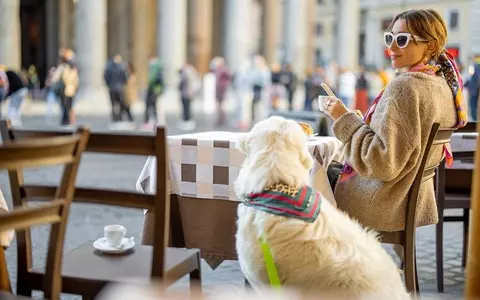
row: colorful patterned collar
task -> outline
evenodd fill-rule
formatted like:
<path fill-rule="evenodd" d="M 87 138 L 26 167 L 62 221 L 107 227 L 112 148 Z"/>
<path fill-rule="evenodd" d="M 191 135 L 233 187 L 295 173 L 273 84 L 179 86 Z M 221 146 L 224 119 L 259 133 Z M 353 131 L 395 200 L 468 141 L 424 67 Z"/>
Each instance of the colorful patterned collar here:
<path fill-rule="evenodd" d="M 320 213 L 321 201 L 321 194 L 315 191 L 310 187 L 306 186 L 298 188 L 279 183 L 266 188 L 261 193 L 251 193 L 245 198 L 244 205 L 252 207 L 272 214 L 299 219 L 308 222 L 314 222 Z"/>

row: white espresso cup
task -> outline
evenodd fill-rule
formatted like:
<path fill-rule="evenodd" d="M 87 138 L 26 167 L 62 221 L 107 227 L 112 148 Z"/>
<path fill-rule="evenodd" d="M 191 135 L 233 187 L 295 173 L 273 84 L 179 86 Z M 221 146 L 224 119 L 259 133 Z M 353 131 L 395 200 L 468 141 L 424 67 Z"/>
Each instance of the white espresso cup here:
<path fill-rule="evenodd" d="M 325 106 L 326 102 L 330 96 L 323 96 L 321 95 L 317 97 L 318 102 L 318 106 L 319 110 L 323 112 L 324 110 L 325 112 Z"/>
<path fill-rule="evenodd" d="M 116 247 L 120 245 L 122 241 L 126 234 L 127 230 L 124 226 L 120 225 L 108 225 L 104 227 L 104 234 L 108 245 L 112 247 Z"/>
<path fill-rule="evenodd" d="M 323 112 L 325 111 L 325 106 L 328 100 L 329 101 L 334 102 L 338 99 L 337 98 L 332 96 L 327 96 L 321 95 L 317 97 L 318 105 L 319 110 Z"/>

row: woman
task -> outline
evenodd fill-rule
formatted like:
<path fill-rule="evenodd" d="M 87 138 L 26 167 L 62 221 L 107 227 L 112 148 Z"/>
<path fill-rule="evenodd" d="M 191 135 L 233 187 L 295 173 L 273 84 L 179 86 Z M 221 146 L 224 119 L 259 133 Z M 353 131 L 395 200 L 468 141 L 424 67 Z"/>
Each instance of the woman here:
<path fill-rule="evenodd" d="M 389 48 L 393 68 L 408 70 L 391 81 L 386 88 L 374 101 L 363 120 L 354 112 L 349 111 L 341 101 L 331 97 L 325 106 L 327 114 L 334 120 L 333 129 L 335 136 L 345 144 L 345 163 L 339 177 L 334 176 L 335 168 L 329 168 L 329 178 L 333 178 L 334 192 L 339 208 L 345 211 L 364 225 L 380 231 L 397 231 L 405 229 L 405 216 L 408 192 L 413 182 L 433 124 L 439 122 L 441 127 L 463 127 L 466 122 L 466 115 L 463 109 L 461 94 L 462 80 L 452 56 L 444 50 L 447 34 L 445 23 L 439 13 L 433 10 L 410 10 L 395 16 L 385 35 L 385 44 Z M 424 183 L 420 191 L 417 207 L 417 227 L 437 223 L 438 218 L 434 192 L 433 179 Z M 432 148 L 430 164 L 440 161 L 443 155 L 450 157 L 448 148 L 443 145 L 439 145 Z"/>

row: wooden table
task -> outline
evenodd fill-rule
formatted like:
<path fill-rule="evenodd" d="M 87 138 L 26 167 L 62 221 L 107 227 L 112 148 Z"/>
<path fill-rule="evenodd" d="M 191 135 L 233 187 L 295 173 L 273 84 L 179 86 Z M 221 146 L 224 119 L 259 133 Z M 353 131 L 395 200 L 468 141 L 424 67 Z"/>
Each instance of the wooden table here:
<path fill-rule="evenodd" d="M 214 268 L 225 260 L 236 260 L 235 242 L 237 206 L 239 202 L 234 193 L 234 183 L 244 159 L 244 155 L 234 146 L 236 140 L 244 133 L 222 132 L 206 132 L 197 134 L 174 136 L 168 137 L 169 153 L 171 204 L 171 245 L 176 247 L 199 248 L 204 259 Z M 311 139 L 308 143 L 311 154 L 314 158 L 315 164 L 311 172 L 312 187 L 323 194 L 326 199 L 335 204 L 333 193 L 330 187 L 326 173 L 326 168 L 332 160 L 341 160 L 341 142 L 332 137 L 319 137 Z M 155 193 L 155 159 L 151 157 L 147 161 L 137 181 L 137 191 L 147 193 Z M 147 211 L 145 216 L 143 238 L 143 244 L 152 244 L 153 214 Z"/>

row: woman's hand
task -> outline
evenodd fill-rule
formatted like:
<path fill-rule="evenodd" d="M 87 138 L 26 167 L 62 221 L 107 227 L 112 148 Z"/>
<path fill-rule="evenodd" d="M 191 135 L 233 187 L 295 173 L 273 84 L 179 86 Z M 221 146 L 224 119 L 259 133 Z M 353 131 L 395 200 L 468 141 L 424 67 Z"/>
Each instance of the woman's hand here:
<path fill-rule="evenodd" d="M 333 97 L 328 97 L 326 101 L 325 102 L 324 112 L 335 121 L 337 119 L 349 111 L 345 105 L 340 99 Z"/>

